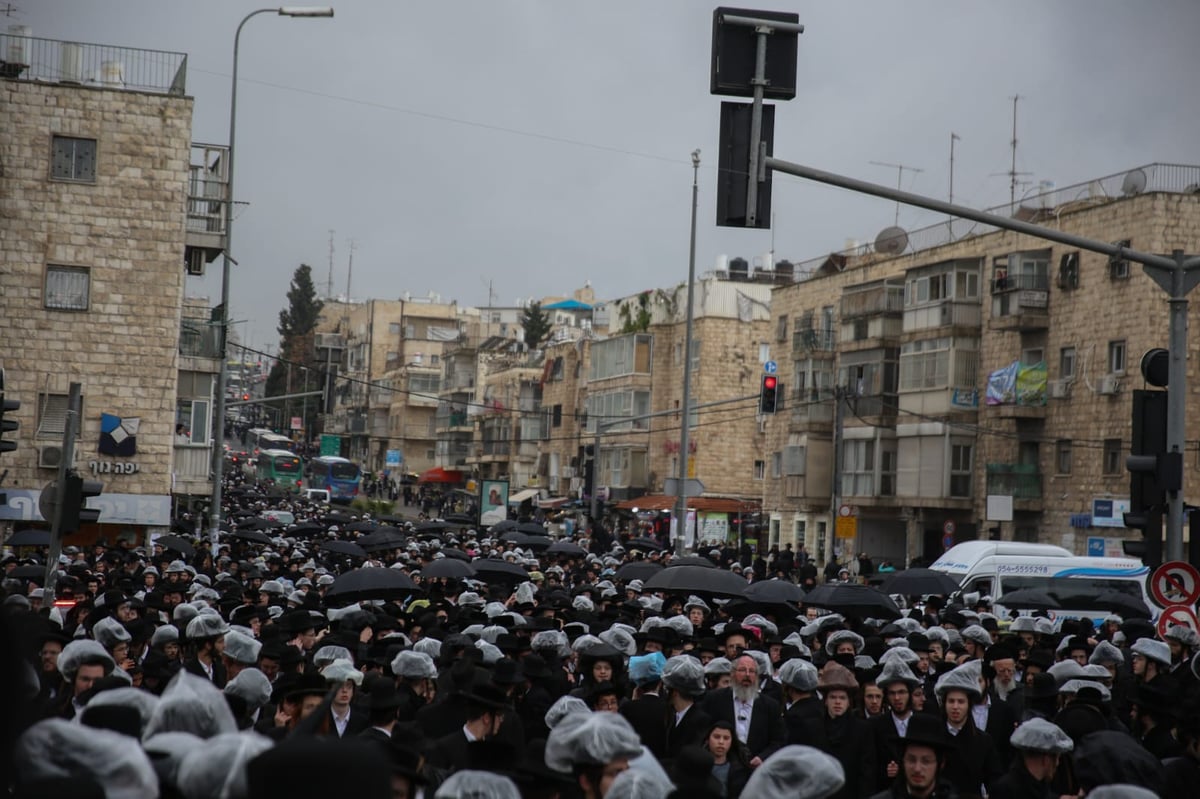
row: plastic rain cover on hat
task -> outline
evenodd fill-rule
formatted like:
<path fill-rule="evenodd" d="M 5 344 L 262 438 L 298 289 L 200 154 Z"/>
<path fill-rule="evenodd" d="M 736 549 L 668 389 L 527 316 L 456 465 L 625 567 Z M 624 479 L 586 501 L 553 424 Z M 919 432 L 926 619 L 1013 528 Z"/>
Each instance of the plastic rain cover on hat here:
<path fill-rule="evenodd" d="M 1058 684 L 1061 685 L 1070 680 L 1077 679 L 1083 679 L 1087 676 L 1082 667 L 1078 662 L 1070 659 L 1066 659 L 1052 665 L 1047 672 L 1053 676 Z"/>
<path fill-rule="evenodd" d="M 898 660 L 906 665 L 911 666 L 919 662 L 919 655 L 906 645 L 900 645 L 886 650 L 879 656 L 879 664 L 886 664 L 894 660 Z"/>
<path fill-rule="evenodd" d="M 265 674 L 256 668 L 245 668 L 226 684 L 224 690 L 225 694 L 239 697 L 246 703 L 248 710 L 252 712 L 262 708 L 269 702 L 272 691 L 272 684 Z"/>
<path fill-rule="evenodd" d="M 160 701 L 159 697 L 145 690 L 132 687 L 121 687 L 100 692 L 93 696 L 87 704 L 88 708 L 107 706 L 117 706 L 132 707 L 138 711 L 142 728 L 146 726 Z"/>
<path fill-rule="evenodd" d="M 512 780 L 502 775 L 486 771 L 462 770 L 451 775 L 437 790 L 434 799 L 521 799 L 521 794 Z"/>
<path fill-rule="evenodd" d="M 1112 784 L 1098 787 L 1087 794 L 1088 799 L 1159 799 L 1159 794 L 1146 788 L 1129 784 Z"/>
<path fill-rule="evenodd" d="M 939 702 L 943 702 L 947 692 L 951 690 L 963 690 L 971 697 L 972 701 L 978 701 L 982 695 L 979 684 L 981 661 L 975 660 L 959 666 L 942 675 L 936 682 L 935 693 Z"/>
<path fill-rule="evenodd" d="M 625 718 L 615 713 L 568 714 L 550 732 L 545 749 L 545 764 L 557 772 L 570 773 L 575 764 L 606 764 L 618 758 L 635 758 L 643 752 L 639 736 Z"/>
<path fill-rule="evenodd" d="M 732 662 L 728 659 L 724 657 L 716 657 L 704 665 L 704 672 L 706 676 L 725 675 L 732 673 Z"/>
<path fill-rule="evenodd" d="M 208 680 L 181 670 L 168 684 L 157 707 L 143 732 L 143 741 L 156 734 L 169 731 L 190 733 L 204 740 L 223 733 L 237 733 L 237 725 L 231 710 L 221 690 Z"/>
<path fill-rule="evenodd" d="M 400 651 L 392 661 L 391 666 L 393 675 L 407 679 L 437 679 L 437 669 L 433 659 L 430 655 L 417 651 Z"/>
<path fill-rule="evenodd" d="M 572 608 L 577 611 L 590 612 L 595 610 L 594 604 L 590 598 L 583 594 L 576 596 L 572 602 Z"/>
<path fill-rule="evenodd" d="M 503 603 L 497 602 L 488 602 L 485 607 L 485 614 L 489 619 L 501 615 L 507 611 L 507 607 Z"/>
<path fill-rule="evenodd" d="M 788 745 L 774 753 L 753 772 L 742 792 L 744 796 L 751 796 L 757 799 L 824 799 L 838 791 L 845 782 L 844 770 L 837 759 L 815 748 L 799 745 Z"/>
<path fill-rule="evenodd" d="M 197 615 L 188 622 L 186 630 L 186 635 L 189 640 L 195 640 L 221 637 L 229 632 L 229 627 L 223 619 L 218 615 L 202 614 L 197 611 Z"/>
<path fill-rule="evenodd" d="M 29 727 L 17 740 L 12 756 L 19 784 L 41 779 L 89 776 L 103 787 L 106 799 L 145 799 L 159 796 L 158 778 L 146 752 L 140 746 L 130 745 L 129 737 L 110 730 L 87 727 L 61 719 L 48 719 Z"/>
<path fill-rule="evenodd" d="M 779 680 L 784 685 L 803 692 L 811 692 L 816 690 L 819 674 L 815 666 L 811 663 L 805 660 L 795 658 L 785 662 L 780 669 Z"/>
<path fill-rule="evenodd" d="M 225 644 L 224 655 L 239 664 L 250 665 L 257 663 L 262 646 L 261 642 L 250 636 L 232 630 L 225 635 Z"/>
<path fill-rule="evenodd" d="M 323 669 L 337 660 L 345 660 L 353 662 L 353 658 L 350 652 L 346 647 L 334 645 L 327 645 L 319 648 L 313 656 L 313 664 L 318 671 Z"/>
<path fill-rule="evenodd" d="M 422 638 L 421 640 L 412 645 L 413 651 L 427 655 L 433 659 L 440 657 L 442 643 L 440 640 L 429 638 Z"/>
<path fill-rule="evenodd" d="M 131 641 L 131 636 L 120 621 L 112 617 L 106 617 L 96 622 L 92 630 L 92 635 L 94 639 L 107 649 L 110 650 L 119 643 Z"/>
<path fill-rule="evenodd" d="M 544 720 L 547 728 L 552 730 L 567 716 L 575 714 L 590 714 L 592 711 L 582 699 L 568 695 L 561 697 L 554 702 L 544 715 Z"/>
<path fill-rule="evenodd" d="M 553 650 L 561 657 L 569 655 L 571 651 L 566 634 L 557 630 L 540 631 L 531 638 L 531 648 L 536 651 Z"/>
<path fill-rule="evenodd" d="M 204 745 L 188 753 L 179 764 L 176 774 L 176 784 L 185 799 L 240 799 L 247 794 L 247 764 L 260 754 L 273 746 L 274 742 L 262 735 L 249 731 L 218 735 L 206 741 Z"/>
<path fill-rule="evenodd" d="M 632 657 L 629 662 L 628 670 L 630 681 L 636 685 L 644 685 L 659 681 L 662 677 L 666 659 L 660 651 L 650 654 Z"/>
<path fill-rule="evenodd" d="M 756 613 L 746 616 L 741 623 L 741 627 L 755 627 L 765 632 L 763 637 L 770 636 L 774 636 L 778 634 L 778 627 L 761 615 Z"/>
<path fill-rule="evenodd" d="M 178 642 L 179 638 L 179 633 L 177 628 L 172 625 L 163 625 L 154 631 L 150 643 L 151 647 L 157 647 L 165 644 L 169 642 Z"/>
<path fill-rule="evenodd" d="M 603 642 L 608 644 L 626 656 L 632 656 L 636 654 L 637 650 L 637 645 L 632 635 L 626 631 L 621 629 L 611 628 L 600 633 L 598 637 Z"/>
<path fill-rule="evenodd" d="M 669 689 L 676 690 L 688 696 L 697 696 L 703 693 L 705 688 L 704 677 L 704 667 L 693 657 L 685 655 L 673 657 L 666 661 L 662 671 L 662 681 Z"/>
<path fill-rule="evenodd" d="M 636 771 L 632 769 L 628 769 L 617 776 L 603 799 L 663 799 L 669 795 L 674 787 L 669 781 L 665 781 L 657 775 L 644 771 Z"/>
<path fill-rule="evenodd" d="M 508 633 L 508 629 L 502 626 L 496 625 L 492 625 L 483 628 L 480 633 L 480 640 L 494 645 L 500 636 Z"/>
<path fill-rule="evenodd" d="M 984 646 L 991 646 L 992 640 L 990 633 L 985 629 L 978 625 L 970 625 L 959 631 L 964 640 L 969 641 Z"/>
<path fill-rule="evenodd" d="M 1010 744 L 1013 748 L 1022 750 L 1053 753 L 1067 753 L 1072 751 L 1074 747 L 1073 741 L 1061 728 L 1047 720 L 1040 718 L 1033 718 L 1019 725 L 1010 737 Z"/>
<path fill-rule="evenodd" d="M 812 655 L 810 648 L 804 642 L 799 632 L 793 632 L 783 639 L 783 644 L 789 646 L 795 647 L 802 658 L 811 659 Z"/>
<path fill-rule="evenodd" d="M 896 658 L 882 662 L 883 666 L 875 681 L 876 685 L 882 689 L 893 683 L 903 682 L 911 689 L 921 682 L 903 659 Z"/>
<path fill-rule="evenodd" d="M 1148 638 L 1140 638 L 1131 646 L 1131 652 L 1166 666 L 1171 666 L 1171 656 L 1169 646 L 1164 642 Z"/>
<path fill-rule="evenodd" d="M 321 670 L 322 677 L 329 683 L 334 683 L 340 685 L 347 681 L 352 681 L 357 686 L 361 686 L 364 676 L 362 672 L 355 668 L 352 662 L 347 659 L 337 659 Z"/>
<path fill-rule="evenodd" d="M 864 640 L 861 636 L 854 632 L 849 630 L 838 630 L 830 635 L 827 640 L 825 646 L 827 654 L 834 655 L 839 644 L 848 641 L 852 643 L 855 655 L 859 654 L 862 650 L 865 644 Z"/>
<path fill-rule="evenodd" d="M 96 641 L 87 639 L 81 639 L 69 642 L 62 650 L 57 661 L 59 671 L 68 682 L 73 681 L 79 666 L 86 661 L 99 660 L 104 662 L 106 675 L 115 668 L 115 662 L 112 657 L 104 647 Z"/>
<path fill-rule="evenodd" d="M 1124 663 L 1124 656 L 1118 647 L 1107 641 L 1100 641 L 1089 657 L 1088 664 L 1110 665 L 1108 664 L 1120 665 Z"/>
<path fill-rule="evenodd" d="M 503 653 L 499 648 L 492 644 L 482 640 L 475 643 L 475 648 L 481 652 L 481 657 L 483 665 L 493 665 L 504 657 Z"/>
<path fill-rule="evenodd" d="M 531 582 L 524 582 L 517 588 L 516 593 L 515 600 L 517 604 L 529 604 L 534 602 L 535 588 Z"/>
<path fill-rule="evenodd" d="M 158 776 L 160 785 L 176 785 L 176 772 L 181 762 L 190 752 L 203 747 L 203 741 L 190 733 L 176 732 L 167 732 L 158 734 L 143 741 L 143 748 L 149 757 L 152 765 Z"/>

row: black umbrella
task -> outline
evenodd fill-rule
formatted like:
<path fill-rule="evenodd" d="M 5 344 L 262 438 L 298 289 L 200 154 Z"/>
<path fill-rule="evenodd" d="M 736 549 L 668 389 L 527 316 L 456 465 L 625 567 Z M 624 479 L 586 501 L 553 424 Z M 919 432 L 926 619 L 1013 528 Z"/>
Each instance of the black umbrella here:
<path fill-rule="evenodd" d="M 378 522 L 388 525 L 403 525 L 408 519 L 401 515 L 383 515 L 378 517 L 377 518 Z"/>
<path fill-rule="evenodd" d="M 399 569 L 376 567 L 364 567 L 349 571 L 336 578 L 326 595 L 326 599 L 332 602 L 349 604 L 354 602 L 376 599 L 385 600 L 406 598 L 419 590 L 409 576 Z"/>
<path fill-rule="evenodd" d="M 415 532 L 419 534 L 426 533 L 433 533 L 439 535 L 456 526 L 443 520 L 419 523 L 415 527 Z"/>
<path fill-rule="evenodd" d="M 195 548 L 192 542 L 178 535 L 170 534 L 159 537 L 154 543 L 168 549 L 177 551 L 186 557 L 190 557 L 195 553 Z"/>
<path fill-rule="evenodd" d="M 301 523 L 286 531 L 289 536 L 305 537 L 324 534 L 326 531 L 322 525 L 310 522 Z"/>
<path fill-rule="evenodd" d="M 253 543 L 268 545 L 272 544 L 271 538 L 261 531 L 253 529 L 246 529 L 242 528 L 230 534 L 235 538 Z"/>
<path fill-rule="evenodd" d="M 267 529 L 273 526 L 283 526 L 278 524 L 274 524 L 261 517 L 255 517 L 251 518 L 246 518 L 236 524 L 240 530 L 262 530 Z"/>
<path fill-rule="evenodd" d="M 683 566 L 694 566 L 702 568 L 715 568 L 715 564 L 710 560 L 702 556 L 694 555 L 675 558 L 671 558 L 667 564 L 667 568 L 673 568 Z"/>
<path fill-rule="evenodd" d="M 464 526 L 469 527 L 477 524 L 477 518 L 466 514 L 457 514 L 454 513 L 445 515 L 444 520 L 447 523 L 462 527 Z"/>
<path fill-rule="evenodd" d="M 369 521 L 356 521 L 345 525 L 342 529 L 353 532 L 370 532 L 376 530 L 378 526 L 375 522 Z"/>
<path fill-rule="evenodd" d="M 516 529 L 520 532 L 532 535 L 536 535 L 543 536 L 547 535 L 547 530 L 543 525 L 533 522 L 521 522 L 517 524 Z"/>
<path fill-rule="evenodd" d="M 615 575 L 617 579 L 627 583 L 633 580 L 646 580 L 658 573 L 663 571 L 663 567 L 659 564 L 647 561 L 636 561 L 623 564 L 617 569 Z"/>
<path fill-rule="evenodd" d="M 799 585 L 783 580 L 772 579 L 755 582 L 750 584 L 745 591 L 745 597 L 754 602 L 765 604 L 777 604 L 796 603 L 802 601 L 804 597 L 804 592 Z"/>
<path fill-rule="evenodd" d="M 407 540 L 396 528 L 381 528 L 360 538 L 357 542 L 360 547 L 369 552 L 400 548 L 406 545 Z"/>
<path fill-rule="evenodd" d="M 681 566 L 673 568 L 666 568 L 654 575 L 644 582 L 644 590 L 660 590 L 682 594 L 699 593 L 736 597 L 743 596 L 748 585 L 743 577 L 726 570 L 696 566 Z"/>
<path fill-rule="evenodd" d="M 587 551 L 575 543 L 567 541 L 557 541 L 550 545 L 546 550 L 547 554 L 554 554 L 572 556 L 586 556 Z"/>
<path fill-rule="evenodd" d="M 245 509 L 241 509 L 234 511 L 230 514 L 232 517 L 239 518 L 252 517 L 257 515 L 256 511 Z"/>
<path fill-rule="evenodd" d="M 661 551 L 668 548 L 653 539 L 645 538 L 634 538 L 624 545 L 627 550 Z"/>
<path fill-rule="evenodd" d="M 492 535 L 516 529 L 518 524 L 513 520 L 505 519 L 491 526 L 488 531 L 493 534 Z"/>
<path fill-rule="evenodd" d="M 528 572 L 522 567 L 516 564 L 501 560 L 491 559 L 477 559 L 470 564 L 475 568 L 477 578 L 490 582 L 502 582 L 523 581 L 529 578 Z"/>
<path fill-rule="evenodd" d="M 1117 613 L 1123 616 L 1132 618 L 1151 619 L 1153 615 L 1152 611 L 1139 596 L 1114 589 L 1108 589 L 1101 592 L 1093 599 L 1086 600 L 1087 607 Z M 1008 594 L 1004 598 L 1007 607 Z"/>
<path fill-rule="evenodd" d="M 7 573 L 5 576 L 12 579 L 23 579 L 40 583 L 44 581 L 46 571 L 45 566 L 39 565 L 24 565 L 15 567 L 12 571 Z"/>
<path fill-rule="evenodd" d="M 15 532 L 7 541 L 7 545 L 14 547 L 24 546 L 35 547 L 45 547 L 50 545 L 50 530 L 23 529 Z"/>
<path fill-rule="evenodd" d="M 1043 590 L 1031 588 L 1025 588 L 1005 593 L 998 599 L 997 603 L 1008 609 L 1047 610 L 1061 609 L 1059 602 Z"/>
<path fill-rule="evenodd" d="M 464 579 L 476 576 L 476 570 L 471 564 L 452 557 L 445 557 L 435 560 L 427 566 L 421 569 L 422 576 L 428 578 L 441 578 Z"/>
<path fill-rule="evenodd" d="M 472 556 L 463 550 L 451 547 L 443 547 L 438 550 L 447 557 L 469 562 L 472 560 Z"/>
<path fill-rule="evenodd" d="M 348 514 L 340 512 L 332 512 L 323 516 L 321 520 L 325 523 L 330 525 L 335 524 L 340 525 L 350 523 L 354 521 L 353 517 Z"/>
<path fill-rule="evenodd" d="M 906 570 L 890 573 L 883 580 L 880 587 L 884 593 L 906 595 L 948 595 L 960 589 L 959 582 L 944 572 L 926 568 L 911 568 Z"/>
<path fill-rule="evenodd" d="M 872 587 L 856 583 L 824 583 L 806 594 L 803 601 L 807 605 L 838 611 L 847 615 L 897 618 L 902 615 L 895 603 L 889 596 Z"/>
<path fill-rule="evenodd" d="M 319 547 L 321 551 L 356 557 L 365 558 L 369 555 L 360 545 L 348 541 L 335 540 L 322 542 Z"/>

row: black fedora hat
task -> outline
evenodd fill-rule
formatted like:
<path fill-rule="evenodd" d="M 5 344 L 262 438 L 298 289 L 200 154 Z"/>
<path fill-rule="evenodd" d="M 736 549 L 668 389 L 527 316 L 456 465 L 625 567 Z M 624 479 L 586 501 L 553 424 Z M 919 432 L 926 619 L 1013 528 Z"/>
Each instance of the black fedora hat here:
<path fill-rule="evenodd" d="M 520 663 L 509 658 L 502 658 L 493 665 L 492 674 L 492 682 L 500 686 L 519 685 L 525 682 L 526 678 Z"/>
<path fill-rule="evenodd" d="M 906 736 L 899 742 L 901 746 L 912 745 L 927 746 L 939 751 L 946 749 L 950 745 L 945 724 L 939 716 L 923 713 L 913 713 L 909 720 Z"/>
<path fill-rule="evenodd" d="M 468 691 L 462 692 L 468 707 L 480 707 L 488 710 L 497 711 L 510 710 L 512 706 L 509 698 L 503 690 L 489 682 L 475 682 Z"/>
<path fill-rule="evenodd" d="M 403 704 L 405 698 L 397 692 L 394 682 L 389 679 L 375 680 L 368 696 L 368 707 L 370 711 L 394 709 Z"/>
<path fill-rule="evenodd" d="M 544 658 L 536 654 L 528 654 L 521 661 L 522 670 L 526 678 L 537 679 L 542 679 L 549 678 L 552 674 Z"/>

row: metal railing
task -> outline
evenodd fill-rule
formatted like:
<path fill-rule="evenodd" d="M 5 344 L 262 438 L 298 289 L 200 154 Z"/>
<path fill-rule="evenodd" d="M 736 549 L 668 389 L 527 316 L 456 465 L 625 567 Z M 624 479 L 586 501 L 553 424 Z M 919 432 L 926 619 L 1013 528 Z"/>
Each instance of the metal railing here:
<path fill-rule="evenodd" d="M 193 143 L 191 149 L 192 155 L 189 170 L 187 221 L 189 231 L 207 233 L 223 234 L 225 230 L 225 217 L 224 204 L 227 198 L 228 180 L 228 146 Z"/>
<path fill-rule="evenodd" d="M 901 313 L 904 309 L 904 284 L 887 283 L 864 286 L 855 286 L 844 288 L 840 302 L 840 315 L 843 320 L 858 316 L 885 313 Z"/>
<path fill-rule="evenodd" d="M 1015 499 L 1042 499 L 1042 479 L 1037 465 L 988 463 L 986 467 L 986 486 L 988 495 L 1010 495 Z"/>
<path fill-rule="evenodd" d="M 206 358 L 221 358 L 220 337 L 220 326 L 200 320 L 189 320 L 185 319 L 181 324 L 179 343 L 179 354 L 184 356 Z"/>
<path fill-rule="evenodd" d="M 1029 290 L 1049 291 L 1050 278 L 1048 274 L 1026 274 L 1024 275 L 1010 275 L 1003 277 L 997 277 L 992 280 L 992 294 L 1008 291 Z"/>
<path fill-rule="evenodd" d="M 149 92 L 181 96 L 185 94 L 187 55 L 183 53 L 36 38 L 11 32 L 0 34 L 0 78 L 86 86 L 100 88 Z"/>

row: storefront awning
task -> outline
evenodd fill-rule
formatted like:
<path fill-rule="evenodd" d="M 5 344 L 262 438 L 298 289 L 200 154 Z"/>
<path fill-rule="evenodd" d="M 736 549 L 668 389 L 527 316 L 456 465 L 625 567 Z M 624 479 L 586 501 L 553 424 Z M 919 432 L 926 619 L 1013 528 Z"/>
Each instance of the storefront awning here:
<path fill-rule="evenodd" d="M 758 503 L 729 498 L 719 497 L 689 496 L 687 500 L 687 507 L 698 512 L 727 513 L 753 513 L 759 510 Z M 631 510 L 635 508 L 646 511 L 672 510 L 676 503 L 676 497 L 664 495 L 646 495 L 641 497 L 620 501 L 614 507 L 624 510 Z"/>
<path fill-rule="evenodd" d="M 508 499 L 509 504 L 519 504 L 527 500 L 533 499 L 539 496 L 539 489 L 525 489 L 510 495 L 509 500 Z"/>
<path fill-rule="evenodd" d="M 552 497 L 550 498 L 543 499 L 538 502 L 538 507 L 544 509 L 558 509 L 570 502 L 570 497 Z"/>

